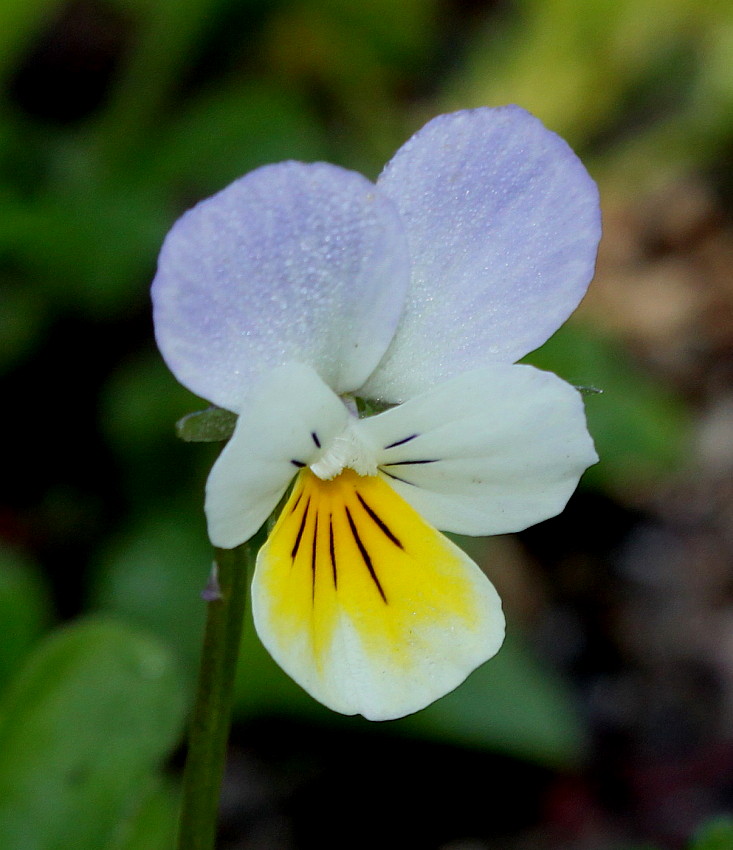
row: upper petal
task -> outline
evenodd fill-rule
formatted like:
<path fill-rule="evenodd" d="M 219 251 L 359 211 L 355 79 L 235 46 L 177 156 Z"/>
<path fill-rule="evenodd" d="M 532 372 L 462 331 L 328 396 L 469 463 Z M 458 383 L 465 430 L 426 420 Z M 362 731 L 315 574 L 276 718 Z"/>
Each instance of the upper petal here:
<path fill-rule="evenodd" d="M 365 396 L 398 402 L 458 373 L 491 362 L 512 363 L 544 342 L 567 318 L 580 301 L 592 277 L 601 227 L 597 187 L 568 145 L 522 108 L 510 106 L 491 109 L 485 108 L 439 116 L 427 124 L 398 151 L 378 180 L 378 187 L 395 202 L 403 218 L 412 257 L 412 280 L 402 320 L 387 354 L 362 391 Z"/>
<path fill-rule="evenodd" d="M 396 491 L 437 528 L 459 534 L 486 535 L 518 531 L 561 512 L 585 469 L 598 460 L 586 426 L 581 394 L 556 376 L 528 366 L 498 364 L 466 373 L 391 410 L 358 423 L 362 437 L 372 444 L 381 471 Z"/>
<path fill-rule="evenodd" d="M 409 279 L 408 252 L 398 213 L 391 202 L 361 175 L 325 163 L 308 164 L 288 162 L 257 169 L 190 210 L 175 224 L 164 242 L 152 291 L 157 342 L 172 372 L 192 391 L 222 407 L 238 411 L 261 373 L 292 360 L 312 365 L 337 393 L 356 389 L 372 371 L 389 344 L 401 312 Z"/>
<path fill-rule="evenodd" d="M 210 539 L 216 547 L 233 548 L 251 537 L 274 510 L 291 481 L 300 468 L 318 460 L 324 447 L 344 429 L 349 415 L 344 405 L 308 366 L 290 363 L 278 368 L 265 377 L 255 391 L 246 412 L 240 415 L 234 433 L 215 463 L 207 480 L 205 508 Z"/>

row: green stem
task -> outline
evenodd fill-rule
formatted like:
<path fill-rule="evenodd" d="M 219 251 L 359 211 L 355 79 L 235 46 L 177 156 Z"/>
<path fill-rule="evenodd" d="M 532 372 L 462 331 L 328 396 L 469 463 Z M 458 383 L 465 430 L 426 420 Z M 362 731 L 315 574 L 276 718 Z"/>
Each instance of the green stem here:
<path fill-rule="evenodd" d="M 236 668 L 246 604 L 248 568 L 254 549 L 254 540 L 232 550 L 214 550 L 220 596 L 209 602 L 196 699 L 192 721 L 184 778 L 177 850 L 214 850 L 220 793 L 225 763 L 231 716 Z"/>

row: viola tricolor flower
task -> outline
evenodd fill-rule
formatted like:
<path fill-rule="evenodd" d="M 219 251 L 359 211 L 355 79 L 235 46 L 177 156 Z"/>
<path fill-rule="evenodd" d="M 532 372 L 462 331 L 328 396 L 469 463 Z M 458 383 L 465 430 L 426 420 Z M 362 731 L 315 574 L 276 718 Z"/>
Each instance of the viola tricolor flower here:
<path fill-rule="evenodd" d="M 157 342 L 171 370 L 185 386 L 214 404 L 239 414 L 235 430 L 211 471 L 205 496 L 209 535 L 215 547 L 232 548 L 250 539 L 290 491 L 256 564 L 251 598 L 256 631 L 276 661 L 311 695 L 336 711 L 378 719 L 395 718 L 418 710 L 454 688 L 501 647 L 505 624 L 498 595 L 480 568 L 440 531 L 482 536 L 517 531 L 561 512 L 586 468 L 597 460 L 578 391 L 552 374 L 514 362 L 543 343 L 575 309 L 592 277 L 600 228 L 597 188 L 567 144 L 528 113 L 515 106 L 459 112 L 434 118 L 398 151 L 375 183 L 333 164 L 288 162 L 259 168 L 183 215 L 165 239 L 153 288 Z M 384 412 L 364 417 L 364 399 Z"/>

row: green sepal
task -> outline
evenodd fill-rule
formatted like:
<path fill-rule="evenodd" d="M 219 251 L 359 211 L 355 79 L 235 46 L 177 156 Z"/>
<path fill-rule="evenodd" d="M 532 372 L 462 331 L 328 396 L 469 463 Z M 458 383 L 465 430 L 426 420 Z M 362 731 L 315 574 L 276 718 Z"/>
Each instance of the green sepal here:
<path fill-rule="evenodd" d="M 394 404 L 372 399 L 367 399 L 356 396 L 354 398 L 359 418 L 366 418 L 383 412 L 395 406 Z"/>
<path fill-rule="evenodd" d="M 178 420 L 175 426 L 177 437 L 186 442 L 217 442 L 226 441 L 231 438 L 237 421 L 237 415 L 230 411 L 213 406 L 205 410 L 191 413 Z"/>

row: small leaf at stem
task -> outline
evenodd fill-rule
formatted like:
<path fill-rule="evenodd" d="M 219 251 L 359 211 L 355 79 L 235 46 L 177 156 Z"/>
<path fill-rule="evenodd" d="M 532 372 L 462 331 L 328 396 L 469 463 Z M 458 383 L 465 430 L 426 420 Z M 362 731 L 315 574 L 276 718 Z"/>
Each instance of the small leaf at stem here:
<path fill-rule="evenodd" d="M 216 442 L 228 440 L 232 435 L 237 419 L 237 415 L 227 410 L 216 407 L 211 407 L 205 410 L 191 413 L 179 419 L 175 426 L 177 436 L 185 442 Z"/>

